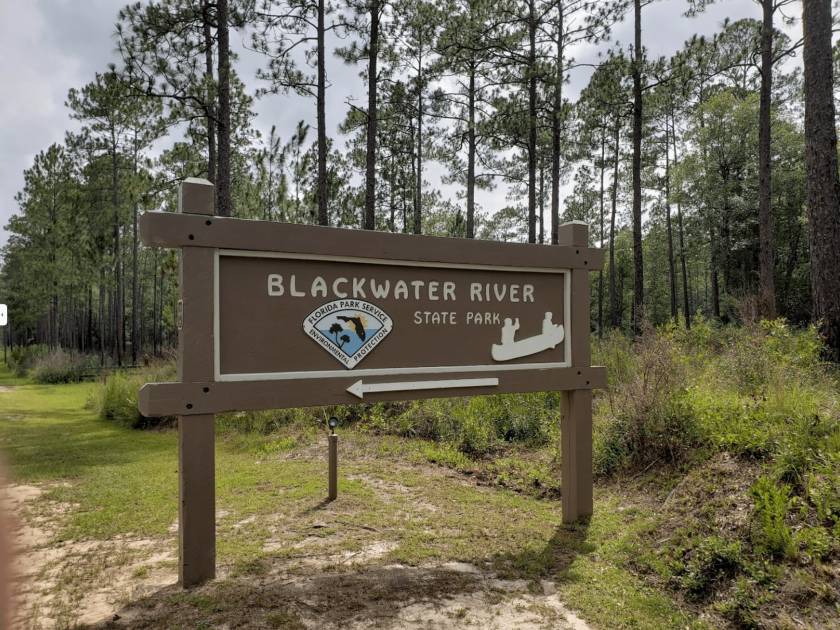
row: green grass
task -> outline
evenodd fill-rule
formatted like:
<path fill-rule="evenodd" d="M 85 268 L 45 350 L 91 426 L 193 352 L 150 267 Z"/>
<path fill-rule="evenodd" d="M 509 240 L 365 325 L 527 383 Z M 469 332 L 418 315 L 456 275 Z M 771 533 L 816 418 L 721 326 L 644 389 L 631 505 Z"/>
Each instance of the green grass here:
<path fill-rule="evenodd" d="M 266 573 L 271 563 L 283 558 L 305 557 L 321 550 L 318 540 L 329 546 L 330 553 L 354 553 L 377 541 L 393 543 L 380 562 L 398 562 L 413 566 L 458 560 L 489 568 L 507 577 L 556 580 L 560 594 L 570 606 L 595 625 L 614 628 L 653 628 L 692 627 L 698 623 L 671 601 L 667 595 L 649 587 L 623 567 L 630 539 L 648 519 L 641 511 L 619 510 L 620 500 L 612 490 L 598 490 L 595 516 L 587 526 L 569 527 L 561 525 L 559 503 L 508 490 L 480 486 L 426 462 L 441 455 L 448 465 L 460 461 L 453 451 L 435 452 L 427 443 L 348 430 L 342 433 L 340 495 L 338 501 L 325 506 L 325 469 L 319 433 L 289 426 L 285 434 L 220 434 L 217 445 L 218 560 L 231 568 L 231 579 Z M 12 377 L 0 368 L 0 382 L 14 384 L 14 390 L 0 393 L 0 445 L 16 482 L 46 484 L 50 489 L 44 500 L 58 500 L 72 505 L 57 538 L 104 540 L 127 534 L 160 539 L 162 547 L 175 544 L 169 530 L 177 515 L 177 435 L 175 431 L 133 431 L 99 419 L 85 406 L 92 384 L 39 386 Z M 208 619 L 215 613 L 207 608 L 205 595 L 193 602 Z M 282 625 L 286 613 L 278 611 L 273 621 Z M 218 589 L 234 589 L 233 583 L 221 582 Z M 266 543 L 280 541 L 273 549 Z"/>

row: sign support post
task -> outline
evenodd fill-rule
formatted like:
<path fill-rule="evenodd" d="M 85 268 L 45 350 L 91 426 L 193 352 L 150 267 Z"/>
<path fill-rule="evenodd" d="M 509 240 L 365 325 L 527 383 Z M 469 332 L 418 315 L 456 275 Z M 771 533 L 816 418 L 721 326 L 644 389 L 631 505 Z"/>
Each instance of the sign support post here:
<path fill-rule="evenodd" d="M 328 457 L 328 498 L 331 502 L 337 498 L 338 488 L 338 473 L 337 469 L 338 449 L 338 437 L 333 431 L 328 437 L 329 450 Z"/>
<path fill-rule="evenodd" d="M 215 577 L 215 447 L 214 414 L 178 415 L 179 496 L 179 581 L 184 588 L 197 585 Z M 214 270 L 212 249 L 186 246 L 182 248 L 180 271 L 179 334 L 178 377 L 182 383 L 213 381 L 214 350 L 213 312 Z M 179 192 L 179 213 L 213 216 L 214 212 L 214 186 L 207 180 L 188 179 L 181 184 Z M 193 403 L 184 401 L 185 412 L 193 408 Z M 208 218 L 205 222 L 209 225 L 212 220 Z"/>
<path fill-rule="evenodd" d="M 561 485 L 562 519 L 564 523 L 572 523 L 592 515 L 593 511 L 592 436 L 592 389 L 571 389 L 563 392 L 561 410 Z M 571 326 L 573 331 L 571 345 L 572 368 L 589 367 L 591 363 L 589 336 L 590 320 L 589 269 L 573 269 L 572 274 L 572 285 Z M 558 226 L 558 246 L 588 247 L 588 225 L 583 222 L 575 221 Z"/>

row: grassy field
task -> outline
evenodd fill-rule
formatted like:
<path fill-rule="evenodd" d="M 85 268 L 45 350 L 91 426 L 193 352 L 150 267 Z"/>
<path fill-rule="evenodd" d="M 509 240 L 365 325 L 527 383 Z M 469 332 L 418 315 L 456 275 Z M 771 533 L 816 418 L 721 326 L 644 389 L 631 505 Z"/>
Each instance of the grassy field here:
<path fill-rule="evenodd" d="M 576 615 L 594 628 L 701 628 L 704 624 L 625 568 L 637 534 L 650 526 L 647 506 L 610 484 L 597 487 L 595 518 L 586 526 L 563 527 L 558 502 L 479 484 L 472 477 L 428 463 L 428 443 L 349 430 L 341 433 L 340 499 L 325 504 L 325 436 L 314 426 L 293 425 L 270 435 L 222 433 L 217 446 L 217 511 L 219 580 L 186 593 L 175 587 L 177 490 L 176 431 L 132 431 L 98 419 L 86 406 L 94 384 L 35 386 L 0 369 L 0 447 L 15 488 L 29 488 L 17 510 L 31 534 L 25 558 L 29 579 L 39 584 L 23 597 L 25 627 L 78 627 L 96 624 L 136 627 L 385 627 L 411 627 L 412 614 L 421 628 L 443 614 L 437 627 L 489 627 L 505 623 L 506 615 L 525 615 L 538 627 L 561 627 Z"/>

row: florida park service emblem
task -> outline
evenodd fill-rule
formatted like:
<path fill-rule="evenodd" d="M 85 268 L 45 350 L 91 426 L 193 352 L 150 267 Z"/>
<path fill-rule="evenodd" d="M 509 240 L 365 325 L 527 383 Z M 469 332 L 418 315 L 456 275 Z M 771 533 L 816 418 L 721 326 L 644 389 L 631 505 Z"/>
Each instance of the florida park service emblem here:
<path fill-rule="evenodd" d="M 392 320 L 382 309 L 368 302 L 354 299 L 340 299 L 320 306 L 306 317 L 303 325 L 305 333 L 348 369 L 352 369 L 369 354 L 392 331 Z"/>

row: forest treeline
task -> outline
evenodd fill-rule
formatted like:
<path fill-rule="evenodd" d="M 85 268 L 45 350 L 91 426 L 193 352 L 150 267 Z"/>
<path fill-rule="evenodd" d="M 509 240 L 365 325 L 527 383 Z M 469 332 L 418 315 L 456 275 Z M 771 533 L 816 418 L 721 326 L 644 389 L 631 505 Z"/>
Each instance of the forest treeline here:
<path fill-rule="evenodd" d="M 840 63 L 840 48 L 832 46 L 831 0 L 756 0 L 756 18 L 724 22 L 712 37 L 693 37 L 670 57 L 652 58 L 644 49 L 648 0 L 156 0 L 125 6 L 115 19 L 116 56 L 88 84 L 70 90 L 65 105 L 76 124 L 62 142 L 45 148 L 26 170 L 3 254 L 0 295 L 11 313 L 5 341 L 17 345 L 39 343 L 98 354 L 102 363 L 131 364 L 174 345 L 178 263 L 173 252 L 145 248 L 138 243 L 137 218 L 143 211 L 176 209 L 176 183 L 193 175 L 214 181 L 218 215 L 471 238 L 557 243 L 557 225 L 570 219 L 589 222 L 592 243 L 608 250 L 605 269 L 593 278 L 592 323 L 598 334 L 612 327 L 633 331 L 672 319 L 689 328 L 695 313 L 720 321 L 783 316 L 794 322 L 819 321 L 830 348 L 840 353 L 840 185 L 837 162 L 834 76 Z M 314 127 L 302 120 L 288 137 L 257 132 L 254 100 L 269 99 L 279 118 L 291 93 L 312 99 Z M 328 71 L 337 56 L 367 98 L 348 101 L 343 120 L 327 120 L 326 100 L 336 98 Z M 231 44 L 232 35 L 262 60 L 250 94 L 239 72 L 241 50 Z M 630 45 L 611 42 L 611 27 L 624 18 L 635 27 Z M 506 206 L 492 213 L 475 201 L 480 190 L 506 196 Z M 449 197 L 428 182 L 432 169 L 459 192 Z M 686 0 L 684 20 L 704 10 L 715 0 Z M 570 93 L 569 79 L 582 72 L 589 82 L 579 94 Z M 573 54 L 596 48 L 597 63 L 580 63 Z"/>

